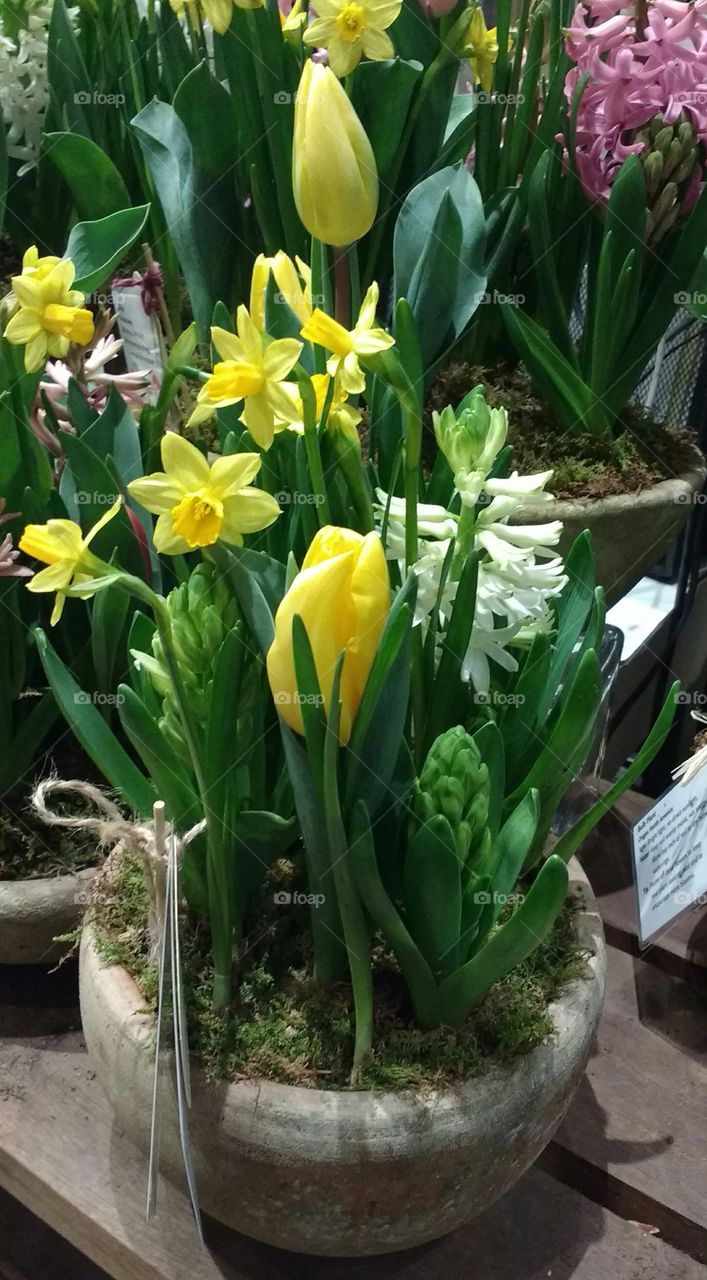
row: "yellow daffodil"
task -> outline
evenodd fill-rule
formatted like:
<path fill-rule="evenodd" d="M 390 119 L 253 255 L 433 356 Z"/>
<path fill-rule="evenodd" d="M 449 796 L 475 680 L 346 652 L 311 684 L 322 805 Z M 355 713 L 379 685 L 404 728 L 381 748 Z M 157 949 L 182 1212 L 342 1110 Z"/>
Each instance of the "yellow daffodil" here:
<path fill-rule="evenodd" d="M 345 393 L 335 380 L 333 395 L 326 421 L 326 431 L 333 435 L 339 431 L 360 449 L 360 440 L 356 429 L 362 418 L 362 412 L 349 402 Z M 316 400 L 316 420 L 320 422 L 331 381 L 330 374 L 314 374 L 311 378 Z M 304 433 L 304 410 L 298 384 L 287 384 L 297 405 L 298 411 L 298 420 L 284 424 L 291 430 L 299 434 Z"/>
<path fill-rule="evenodd" d="M 394 346 L 394 338 L 383 329 L 374 327 L 379 294 L 378 285 L 374 282 L 369 288 L 362 305 L 355 327 L 350 332 L 334 319 L 318 308 L 313 313 L 312 317 L 302 329 L 301 334 L 304 338 L 321 346 L 333 353 L 327 364 L 328 373 L 337 378 L 342 391 L 350 395 L 360 394 L 365 389 L 365 377 L 358 358 L 370 356 Z"/>
<path fill-rule="evenodd" d="M 243 9 L 254 9 L 264 7 L 266 0 L 201 0 L 199 5 L 196 0 L 170 0 L 170 5 L 177 17 L 181 18 L 186 14 L 193 29 L 198 27 L 200 17 L 206 20 L 218 34 L 223 35 L 230 27 L 234 6 Z"/>
<path fill-rule="evenodd" d="M 302 619 L 311 645 L 319 683 L 327 712 L 330 706 L 333 676 L 340 653 L 345 652 L 340 685 L 341 710 L 339 732 L 341 744 L 347 744 L 390 607 L 390 584 L 383 548 L 377 532 L 365 536 L 346 528 L 324 526 L 314 537 L 302 565 L 278 608 L 275 619 L 275 638 L 267 656 L 267 668 L 270 687 L 280 715 L 295 732 L 303 733 L 303 724 L 292 651 L 292 625 L 295 614 Z"/>
<path fill-rule="evenodd" d="M 355 68 L 363 56 L 376 60 L 392 59 L 395 54 L 394 46 L 386 31 L 399 16 L 403 0 L 317 0 L 316 11 L 318 16 L 309 26 L 303 37 L 306 44 L 327 49 L 329 64 L 337 76 L 344 77 Z"/>
<path fill-rule="evenodd" d="M 223 540 L 233 545 L 241 545 L 244 534 L 257 532 L 269 526 L 280 514 L 279 505 L 271 495 L 249 485 L 261 468 L 260 455 L 252 453 L 241 453 L 219 458 L 211 465 L 196 447 L 179 435 L 169 431 L 162 439 L 161 452 L 164 471 L 134 481 L 128 486 L 131 494 L 146 510 L 158 516 L 154 534 L 155 547 L 161 554 L 176 555 Z"/>
<path fill-rule="evenodd" d="M 497 59 L 498 51 L 497 28 L 487 29 L 482 8 L 479 4 L 472 15 L 464 51 L 469 60 L 474 82 L 480 84 L 483 91 L 487 93 L 491 92 L 493 81 L 493 69 Z"/>
<path fill-rule="evenodd" d="M 101 517 L 85 537 L 77 523 L 67 519 L 51 519 L 44 525 L 27 525 L 17 546 L 23 553 L 49 566 L 29 579 L 27 589 L 34 593 L 57 592 L 51 620 L 52 627 L 59 621 L 64 607 L 66 589 L 80 588 L 80 584 L 110 571 L 110 566 L 92 553 L 89 547 L 96 534 L 116 515 L 122 504 L 122 497 Z M 95 592 L 76 590 L 76 595 L 83 599 L 91 597 Z"/>
<path fill-rule="evenodd" d="M 278 421 L 288 421 L 296 417 L 296 407 L 283 382 L 298 360 L 303 344 L 294 339 L 268 340 L 253 323 L 246 307 L 242 304 L 237 311 L 237 336 L 219 327 L 211 328 L 212 342 L 222 359 L 198 393 L 196 406 L 187 425 L 199 424 L 218 409 L 244 401 L 241 419 L 260 448 L 267 450 L 271 445 Z"/>
<path fill-rule="evenodd" d="M 361 452 L 361 442 L 357 428 L 362 419 L 362 413 L 346 399 L 337 404 L 333 404 L 327 418 L 326 431 L 332 435 L 340 434 Z"/>
<path fill-rule="evenodd" d="M 11 344 L 25 346 L 24 361 L 26 371 L 32 373 L 42 368 L 48 356 L 65 357 L 72 342 L 84 346 L 91 340 L 94 330 L 93 318 L 90 311 L 84 308 L 84 294 L 71 288 L 76 273 L 72 260 L 54 260 L 50 257 L 40 258 L 34 246 L 25 256 L 22 274 L 12 278 L 12 294 L 17 306 L 5 329 L 5 337 Z"/>
<path fill-rule="evenodd" d="M 330 68 L 308 59 L 304 65 L 295 103 L 292 173 L 294 198 L 299 215 L 308 233 L 324 243 L 339 247 L 354 243 L 370 230 L 377 212 L 379 189 L 376 162 L 369 139 L 345 90 Z"/>
<path fill-rule="evenodd" d="M 250 313 L 253 323 L 262 331 L 265 327 L 265 298 L 270 272 L 275 279 L 281 300 L 287 304 L 303 325 L 312 316 L 311 283 L 311 268 L 297 256 L 294 264 L 285 252 L 280 251 L 272 257 L 267 257 L 263 254 L 259 254 L 254 263 L 251 280 L 250 305 Z"/>
<path fill-rule="evenodd" d="M 307 18 L 307 13 L 303 4 L 303 0 L 296 0 L 286 17 L 281 8 L 280 15 L 282 30 L 287 35 L 299 32 L 302 27 L 306 24 Z"/>

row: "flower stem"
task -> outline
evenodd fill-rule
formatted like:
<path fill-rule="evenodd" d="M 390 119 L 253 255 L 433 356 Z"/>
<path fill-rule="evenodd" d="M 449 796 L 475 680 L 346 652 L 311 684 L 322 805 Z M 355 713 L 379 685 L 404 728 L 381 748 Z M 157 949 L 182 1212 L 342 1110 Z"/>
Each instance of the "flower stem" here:
<path fill-rule="evenodd" d="M 333 248 L 335 303 L 335 320 L 349 331 L 351 318 L 349 264 L 348 260 L 349 248 Z"/>

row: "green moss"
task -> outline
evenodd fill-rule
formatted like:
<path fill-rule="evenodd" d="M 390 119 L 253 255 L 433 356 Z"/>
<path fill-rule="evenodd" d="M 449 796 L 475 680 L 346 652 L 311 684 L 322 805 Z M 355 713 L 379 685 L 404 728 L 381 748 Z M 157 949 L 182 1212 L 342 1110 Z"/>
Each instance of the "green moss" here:
<path fill-rule="evenodd" d="M 313 1088 L 347 1088 L 353 1044 L 353 1008 L 348 984 L 325 990 L 312 977 L 307 907 L 274 905 L 273 884 L 298 884 L 298 870 L 290 863 L 280 863 L 264 891 L 243 950 L 236 1002 L 226 1018 L 214 1012 L 210 1000 L 212 973 L 208 951 L 208 930 L 184 918 L 182 931 L 183 963 L 191 1047 L 211 1078 L 266 1078 Z M 461 1028 L 420 1031 L 414 1024 L 406 990 L 392 958 L 381 948 L 374 949 L 375 1022 L 374 1051 L 363 1075 L 363 1087 L 374 1089 L 422 1089 L 463 1077 L 481 1074 L 492 1065 L 528 1052 L 554 1032 L 548 1006 L 567 982 L 583 973 L 586 959 L 577 949 L 572 923 L 573 907 L 567 904 L 547 941 L 522 965 L 490 991 Z M 92 911 L 104 960 L 127 966 L 139 985 L 148 1008 L 154 1008 L 157 990 L 156 971 L 148 959 L 147 900 L 140 862 L 126 855 L 117 866 L 109 867 L 98 883 L 97 901 Z"/>
<path fill-rule="evenodd" d="M 434 455 L 431 410 L 440 410 L 447 404 L 456 405 L 475 385 L 482 384 L 489 405 L 506 407 L 509 417 L 509 442 L 513 447 L 513 467 L 526 474 L 553 469 L 551 491 L 560 498 L 589 498 L 638 491 L 682 470 L 689 460 L 690 433 L 675 430 L 652 421 L 641 408 L 631 404 L 626 407 L 613 435 L 605 439 L 582 433 L 570 434 L 537 393 L 530 378 L 519 368 L 482 368 L 459 362 L 453 362 L 437 376 L 430 390 L 427 405 L 427 445 Z"/>
<path fill-rule="evenodd" d="M 25 803 L 0 811 L 0 880 L 19 880 L 64 875 L 95 865 L 97 860 L 95 834 L 91 832 L 75 831 L 45 825 Z M 56 805 L 57 811 L 61 811 L 60 805 Z"/>

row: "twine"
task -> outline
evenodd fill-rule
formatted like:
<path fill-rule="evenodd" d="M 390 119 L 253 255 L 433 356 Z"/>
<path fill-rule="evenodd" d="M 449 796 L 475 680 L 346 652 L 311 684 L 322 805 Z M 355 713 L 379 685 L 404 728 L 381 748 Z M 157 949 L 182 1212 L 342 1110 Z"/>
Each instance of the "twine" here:
<path fill-rule="evenodd" d="M 180 836 L 168 824 L 163 849 L 157 848 L 157 837 L 154 820 L 131 821 L 125 818 L 117 806 L 100 788 L 81 780 L 63 780 L 55 777 L 42 780 L 35 788 L 31 801 L 34 810 L 46 825 L 95 832 L 100 847 L 110 847 L 110 859 L 126 849 L 142 858 L 149 901 L 148 928 L 152 958 L 158 955 L 164 920 L 168 842 L 173 837 L 179 866 L 187 846 L 206 829 L 206 819 L 202 820 Z M 64 794 L 93 805 L 98 812 L 84 817 L 63 816 L 53 811 L 48 804 L 48 798 L 53 794 Z"/>

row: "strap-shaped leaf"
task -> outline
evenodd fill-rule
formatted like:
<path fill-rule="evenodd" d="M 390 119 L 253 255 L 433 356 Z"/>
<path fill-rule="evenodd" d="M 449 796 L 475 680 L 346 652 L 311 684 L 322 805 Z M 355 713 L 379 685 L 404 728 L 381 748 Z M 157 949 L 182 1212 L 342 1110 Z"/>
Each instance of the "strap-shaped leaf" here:
<path fill-rule="evenodd" d="M 485 993 L 497 982 L 529 956 L 549 934 L 566 898 L 568 883 L 567 867 L 558 857 L 551 856 L 543 865 L 526 896 L 507 922 L 498 929 L 476 955 L 461 968 L 444 980 L 439 990 L 440 1021 L 459 1026 Z"/>
<path fill-rule="evenodd" d="M 82 690 L 50 644 L 45 634 L 40 628 L 35 628 L 34 634 L 40 659 L 61 711 L 80 743 L 111 785 L 118 790 L 129 807 L 143 817 L 150 816 L 157 796 L 150 783 L 132 761 L 88 696 Z"/>
<path fill-rule="evenodd" d="M 679 689 L 679 682 L 675 682 L 669 691 L 660 713 L 643 745 L 630 764 L 617 780 L 591 808 L 563 835 L 554 848 L 553 854 L 567 863 L 600 820 L 649 765 L 664 744 L 673 722 Z"/>
<path fill-rule="evenodd" d="M 410 841 L 403 869 L 403 892 L 408 929 L 434 974 L 443 976 L 457 968 L 462 912 L 461 867 L 449 821 L 439 813 L 423 824 Z"/>

